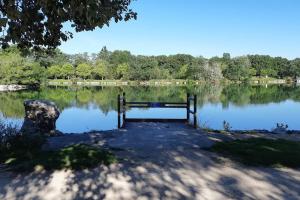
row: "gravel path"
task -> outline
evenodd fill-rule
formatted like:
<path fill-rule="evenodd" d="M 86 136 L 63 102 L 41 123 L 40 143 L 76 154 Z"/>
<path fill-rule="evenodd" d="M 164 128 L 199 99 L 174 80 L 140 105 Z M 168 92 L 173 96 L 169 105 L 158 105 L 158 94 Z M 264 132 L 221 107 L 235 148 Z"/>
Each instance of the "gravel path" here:
<path fill-rule="evenodd" d="M 74 172 L 70 171 L 61 171 L 25 174 L 18 175 L 7 173 L 0 173 L 0 199 L 133 199 L 300 199 L 300 170 L 247 167 L 232 162 L 215 154 L 202 150 L 203 147 L 208 147 L 218 141 L 224 141 L 239 138 L 258 137 L 251 135 L 245 135 L 204 133 L 187 126 L 179 124 L 141 123 L 139 124 L 128 124 L 125 129 L 105 132 L 63 136 L 50 139 L 48 144 L 45 148 L 53 149 L 80 142 L 114 149 L 121 162 L 108 167 L 100 166 L 93 169 Z"/>

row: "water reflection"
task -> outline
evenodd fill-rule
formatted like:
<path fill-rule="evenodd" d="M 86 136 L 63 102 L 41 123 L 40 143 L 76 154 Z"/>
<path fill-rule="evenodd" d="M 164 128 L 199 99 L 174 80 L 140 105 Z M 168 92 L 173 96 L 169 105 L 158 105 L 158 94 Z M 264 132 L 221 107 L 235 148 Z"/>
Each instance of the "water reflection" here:
<path fill-rule="evenodd" d="M 57 124 L 58 129 L 64 132 L 80 132 L 92 130 L 107 130 L 116 128 L 116 117 L 117 95 L 124 91 L 129 101 L 133 100 L 138 101 L 172 101 L 176 102 L 185 101 L 187 92 L 198 94 L 199 123 L 207 127 L 221 129 L 223 120 L 228 121 L 234 129 L 271 129 L 278 122 L 283 122 L 288 124 L 291 129 L 300 129 L 299 117 L 300 109 L 300 87 L 283 85 L 256 86 L 231 84 L 226 86 L 218 85 L 204 85 L 185 87 L 94 87 L 90 88 L 62 87 L 50 87 L 41 89 L 38 91 L 25 91 L 0 93 L 0 119 L 4 119 L 8 122 L 20 124 L 24 115 L 23 101 L 26 99 L 46 99 L 54 101 L 58 106 L 62 112 Z M 136 109 L 129 112 L 127 116 L 160 117 L 181 117 L 185 116 L 184 110 L 156 109 Z"/>

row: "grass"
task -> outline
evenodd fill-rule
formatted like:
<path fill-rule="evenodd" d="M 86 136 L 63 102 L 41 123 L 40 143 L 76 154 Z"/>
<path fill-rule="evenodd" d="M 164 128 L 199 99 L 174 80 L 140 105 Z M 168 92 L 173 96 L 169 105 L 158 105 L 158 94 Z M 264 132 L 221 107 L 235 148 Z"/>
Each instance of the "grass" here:
<path fill-rule="evenodd" d="M 72 145 L 57 151 L 40 151 L 31 156 L 31 159 L 28 159 L 28 156 L 16 155 L 18 156 L 8 158 L 5 162 L 9 169 L 20 172 L 29 171 L 33 171 L 39 169 L 51 170 L 62 169 L 68 169 L 77 170 L 95 167 L 96 166 L 102 164 L 108 165 L 112 163 L 116 162 L 116 157 L 111 153 L 91 146 L 80 144 Z"/>
<path fill-rule="evenodd" d="M 242 163 L 246 165 L 256 166 L 277 167 L 281 167 L 300 168 L 300 142 L 290 141 L 285 140 L 281 139 L 279 140 L 275 140 L 256 138 L 245 140 L 238 140 L 227 142 L 223 142 L 217 143 L 208 150 L 219 153 L 234 160 Z"/>
<path fill-rule="evenodd" d="M 43 151 L 42 148 L 48 138 L 44 135 L 39 133 L 34 134 L 32 133 L 29 134 L 20 132 L 15 126 L 7 125 L 0 121 L 0 166 L 3 166 L 10 170 L 22 172 L 25 171 L 32 171 L 38 169 L 52 170 L 59 169 L 68 169 L 77 170 L 95 167 L 101 164 L 109 165 L 110 164 L 116 162 L 116 157 L 108 151 L 91 146 L 82 144 L 72 145 L 56 151 Z"/>

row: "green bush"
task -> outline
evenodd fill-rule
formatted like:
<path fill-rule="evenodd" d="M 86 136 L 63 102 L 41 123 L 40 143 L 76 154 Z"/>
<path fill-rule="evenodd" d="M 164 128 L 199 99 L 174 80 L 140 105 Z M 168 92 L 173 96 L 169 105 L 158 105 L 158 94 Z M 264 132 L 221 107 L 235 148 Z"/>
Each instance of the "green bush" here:
<path fill-rule="evenodd" d="M 24 134 L 20 132 L 19 131 L 15 126 L 8 125 L 4 125 L 4 123 L 0 121 L 0 162 L 4 162 L 5 160 L 15 158 L 32 159 L 35 154 L 39 151 L 46 140 L 46 137 L 39 134 Z"/>
<path fill-rule="evenodd" d="M 0 163 L 5 164 L 10 169 L 17 171 L 33 171 L 37 166 L 47 170 L 58 169 L 71 169 L 76 170 L 94 167 L 100 164 L 108 165 L 117 161 L 115 157 L 112 153 L 91 146 L 80 144 L 69 146 L 56 151 L 43 151 L 42 147 L 45 143 L 47 138 L 40 134 L 27 134 L 21 133 L 15 126 L 7 125 L 0 121 Z"/>

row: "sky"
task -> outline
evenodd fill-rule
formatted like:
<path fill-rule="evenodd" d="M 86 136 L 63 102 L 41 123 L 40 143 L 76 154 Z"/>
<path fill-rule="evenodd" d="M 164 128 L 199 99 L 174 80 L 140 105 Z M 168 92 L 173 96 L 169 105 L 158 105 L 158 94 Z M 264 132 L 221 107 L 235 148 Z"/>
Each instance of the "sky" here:
<path fill-rule="evenodd" d="M 250 54 L 259 54 L 275 56 L 280 56 L 292 59 L 300 56 L 300 0 L 136 0 L 131 4 L 131 8 L 138 13 L 138 18 L 127 22 L 111 23 L 110 27 L 98 28 L 93 31 L 74 33 L 74 38 L 62 44 L 59 48 L 64 52 L 70 54 L 86 52 L 91 53 L 98 53 L 104 45 L 110 50 L 127 50 L 136 55 L 167 55 L 181 53 L 207 57 L 220 56 L 225 52 L 231 53 L 232 56 L 240 56 Z M 70 25 L 66 23 L 65 30 L 71 30 Z"/>

